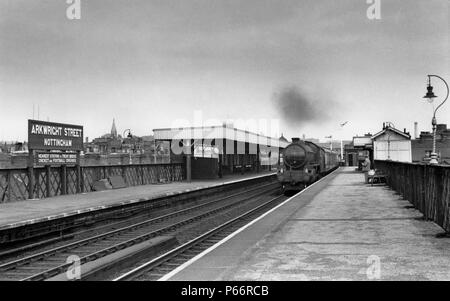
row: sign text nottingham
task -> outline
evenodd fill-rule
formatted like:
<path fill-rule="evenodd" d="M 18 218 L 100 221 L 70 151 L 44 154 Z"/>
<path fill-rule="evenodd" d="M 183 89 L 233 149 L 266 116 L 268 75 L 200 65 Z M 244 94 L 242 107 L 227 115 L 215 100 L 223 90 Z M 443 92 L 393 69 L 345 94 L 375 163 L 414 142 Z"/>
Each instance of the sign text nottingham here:
<path fill-rule="evenodd" d="M 63 124 L 33 120 L 28 120 L 28 137 L 29 149 L 38 150 L 58 150 L 81 151 L 83 150 L 83 127 L 78 125 Z"/>

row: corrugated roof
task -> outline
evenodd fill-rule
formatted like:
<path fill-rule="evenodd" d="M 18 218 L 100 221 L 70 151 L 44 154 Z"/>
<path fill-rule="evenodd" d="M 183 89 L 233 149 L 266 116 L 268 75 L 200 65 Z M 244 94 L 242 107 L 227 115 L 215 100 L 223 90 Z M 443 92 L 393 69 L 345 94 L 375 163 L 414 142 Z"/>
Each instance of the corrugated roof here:
<path fill-rule="evenodd" d="M 160 140 L 172 140 L 195 139 L 227 139 L 242 142 L 280 147 L 285 147 L 289 144 L 288 142 L 280 141 L 279 138 L 275 138 L 262 135 L 248 131 L 235 128 L 231 128 L 226 126 L 208 126 L 206 127 L 196 127 L 174 128 L 162 128 L 153 130 L 155 139 Z"/>

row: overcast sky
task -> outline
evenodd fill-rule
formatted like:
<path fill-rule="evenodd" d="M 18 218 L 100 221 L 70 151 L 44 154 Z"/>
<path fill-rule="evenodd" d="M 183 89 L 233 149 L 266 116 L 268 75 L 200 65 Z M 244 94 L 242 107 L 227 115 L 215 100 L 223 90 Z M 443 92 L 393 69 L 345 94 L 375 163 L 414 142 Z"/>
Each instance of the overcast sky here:
<path fill-rule="evenodd" d="M 374 133 L 381 129 L 382 122 L 391 120 L 397 128 L 413 131 L 413 122 L 418 121 L 420 130 L 431 130 L 432 106 L 421 99 L 426 91 L 426 74 L 439 74 L 450 82 L 449 53 L 449 0 L 381 0 L 381 20 L 368 20 L 366 12 L 369 6 L 365 0 L 141 0 L 81 0 L 81 20 L 69 20 L 66 16 L 66 0 L 0 0 L 0 140 L 26 140 L 27 120 L 33 117 L 33 103 L 36 117 L 39 104 L 40 119 L 84 125 L 86 136 L 92 139 L 110 131 L 113 117 L 120 133 L 129 128 L 137 135 L 150 135 L 153 128 L 173 127 L 180 118 L 194 123 L 194 111 L 201 111 L 204 120 L 252 119 L 258 122 L 280 120 L 280 131 L 290 138 L 294 136 L 351 138 L 355 134 Z M 437 112 L 438 123 L 450 123 L 450 102 Z M 307 116 L 299 112 L 294 101 L 298 95 L 299 101 L 308 101 Z M 442 97 L 445 93 L 443 84 L 433 79 L 436 94 Z M 282 95 L 287 92 L 292 98 L 285 105 Z M 339 130 L 339 123 L 349 121 L 343 130 Z M 260 128 L 269 135 L 271 129 Z"/>

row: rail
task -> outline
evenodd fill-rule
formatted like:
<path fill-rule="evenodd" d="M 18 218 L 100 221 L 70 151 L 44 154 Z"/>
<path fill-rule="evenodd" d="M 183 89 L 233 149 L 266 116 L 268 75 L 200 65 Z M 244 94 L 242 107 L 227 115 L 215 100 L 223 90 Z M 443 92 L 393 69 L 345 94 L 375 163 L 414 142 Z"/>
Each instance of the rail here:
<path fill-rule="evenodd" d="M 382 171 L 388 175 L 387 183 L 391 188 L 399 193 L 424 215 L 427 220 L 432 220 L 447 232 L 450 232 L 450 166 L 436 165 L 430 165 L 415 163 L 409 163 L 389 161 L 375 161 L 375 168 Z"/>

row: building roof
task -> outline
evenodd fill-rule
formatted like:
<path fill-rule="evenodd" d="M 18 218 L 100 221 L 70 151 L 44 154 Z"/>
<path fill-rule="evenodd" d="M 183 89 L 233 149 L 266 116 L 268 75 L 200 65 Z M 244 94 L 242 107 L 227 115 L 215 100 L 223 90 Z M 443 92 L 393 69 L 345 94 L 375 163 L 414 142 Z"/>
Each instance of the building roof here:
<path fill-rule="evenodd" d="M 242 142 L 246 142 L 256 144 L 279 147 L 285 148 L 289 143 L 276 138 L 266 136 L 235 128 L 224 125 L 220 126 L 195 127 L 175 128 L 169 128 L 153 129 L 155 140 L 172 140 L 195 139 L 227 139 Z"/>
<path fill-rule="evenodd" d="M 279 140 L 284 142 L 289 143 L 289 142 L 283 135 L 283 133 L 280 138 L 279 139 Z"/>
<path fill-rule="evenodd" d="M 386 127 L 381 131 L 371 137 L 372 140 L 374 140 L 376 139 L 388 131 L 391 131 L 395 133 L 408 139 L 412 138 L 411 137 L 410 135 L 395 128 L 389 126 L 387 127 Z"/>

